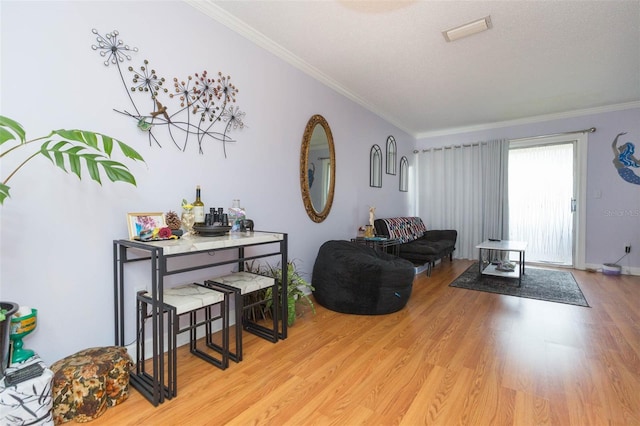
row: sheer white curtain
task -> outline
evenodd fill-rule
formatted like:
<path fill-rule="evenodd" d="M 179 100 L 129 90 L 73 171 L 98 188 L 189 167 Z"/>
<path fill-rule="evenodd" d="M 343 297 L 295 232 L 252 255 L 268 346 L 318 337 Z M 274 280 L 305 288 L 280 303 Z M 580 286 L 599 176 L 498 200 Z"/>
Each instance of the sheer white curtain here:
<path fill-rule="evenodd" d="M 488 238 L 506 239 L 508 235 L 508 164 L 509 142 L 505 140 L 495 140 L 476 144 L 430 149 L 417 153 L 417 163 L 416 181 L 417 195 L 416 214 L 422 218 L 428 229 L 454 229 L 458 231 L 458 239 L 453 257 L 459 258 L 476 259 L 478 252 L 475 246 Z"/>

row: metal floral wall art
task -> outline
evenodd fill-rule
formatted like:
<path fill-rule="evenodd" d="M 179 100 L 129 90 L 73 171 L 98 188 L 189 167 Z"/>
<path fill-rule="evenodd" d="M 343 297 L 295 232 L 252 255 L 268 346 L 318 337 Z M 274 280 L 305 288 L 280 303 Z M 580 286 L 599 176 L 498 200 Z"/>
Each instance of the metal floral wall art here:
<path fill-rule="evenodd" d="M 161 146 L 158 136 L 159 129 L 165 129 L 171 140 L 178 149 L 185 151 L 190 141 L 196 140 L 199 152 L 203 154 L 203 143 L 209 140 L 222 141 L 223 152 L 226 159 L 226 143 L 235 142 L 229 135 L 230 131 L 244 128 L 244 113 L 235 104 L 239 89 L 230 81 L 231 77 L 220 72 L 213 76 L 206 71 L 194 73 L 183 79 L 174 78 L 169 88 L 166 79 L 149 66 L 149 61 L 145 59 L 139 67 L 128 66 L 129 83 L 125 78 L 121 64 L 132 59 L 131 53 L 138 53 L 138 48 L 124 44 L 117 29 L 102 36 L 97 30 L 93 28 L 97 43 L 91 47 L 103 57 L 105 66 L 115 65 L 132 106 L 132 111 L 113 109 L 117 112 L 133 119 L 140 130 L 148 133 L 149 143 Z"/>

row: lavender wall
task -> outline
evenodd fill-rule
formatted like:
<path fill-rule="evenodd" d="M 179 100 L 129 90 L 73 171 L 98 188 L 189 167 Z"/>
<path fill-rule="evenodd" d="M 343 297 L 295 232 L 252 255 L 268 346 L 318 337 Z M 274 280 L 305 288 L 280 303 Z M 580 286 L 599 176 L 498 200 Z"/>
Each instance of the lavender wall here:
<path fill-rule="evenodd" d="M 126 212 L 179 210 L 182 198 L 193 199 L 195 186 L 200 183 L 205 205 L 228 207 L 238 197 L 258 229 L 289 233 L 289 259 L 296 259 L 303 273 L 310 273 L 320 244 L 329 239 L 348 239 L 356 234 L 358 226 L 367 223 L 369 205 L 376 205 L 380 217 L 407 213 L 409 195 L 398 191 L 398 176 L 383 176 L 383 189 L 369 188 L 369 149 L 374 142 L 383 147 L 388 135 L 395 135 L 400 155 L 410 156 L 415 139 L 180 1 L 39 2 L 1 1 L 2 74 L 1 79 L 1 113 L 24 124 L 28 136 L 37 137 L 57 128 L 81 128 L 109 134 L 135 147 L 145 158 L 147 164 L 129 164 L 138 181 L 138 187 L 107 182 L 100 186 L 86 177 L 82 181 L 53 167 L 45 158 L 37 158 L 10 181 L 12 197 L 1 208 L 0 298 L 40 309 L 38 329 L 25 340 L 25 346 L 35 349 L 49 363 L 85 347 L 113 344 L 112 240 L 127 237 Z M 228 74 L 239 90 L 237 103 L 246 114 L 246 129 L 233 134 L 238 143 L 227 145 L 228 159 L 224 159 L 220 143 L 207 143 L 201 156 L 193 144 L 181 153 L 165 137 L 162 148 L 150 146 L 145 134 L 137 129 L 134 122 L 114 112 L 113 108 L 132 110 L 115 68 L 102 65 L 103 60 L 91 47 L 95 39 L 92 27 L 104 34 L 117 28 L 124 43 L 140 48 L 132 61 L 123 65 L 138 68 L 144 59 L 169 81 L 206 70 Z M 333 208 L 326 222 L 317 225 L 307 217 L 300 194 L 299 179 L 300 144 L 305 125 L 312 114 L 322 114 L 331 126 L 336 150 L 336 188 Z M 3 158 L 1 177 L 5 177 L 25 156 L 16 154 Z M 144 270 L 133 271 L 132 287 L 146 286 Z M 188 277 L 173 277 L 170 284 L 202 279 L 208 274 L 196 273 Z"/>
<path fill-rule="evenodd" d="M 613 158 L 612 142 L 618 133 L 628 132 L 619 142 L 631 141 L 635 144 L 636 150 L 640 151 L 640 108 L 637 107 L 615 111 L 581 115 L 582 116 L 465 133 L 418 139 L 417 149 L 505 138 L 510 139 L 558 133 L 596 127 L 598 131 L 588 135 L 587 193 L 586 208 L 586 266 L 598 268 L 604 263 L 614 262 L 624 254 L 624 246 L 628 244 L 632 245 L 632 252 L 621 261 L 620 265 L 633 274 L 640 274 L 640 186 L 626 182 L 619 176 L 612 162 Z M 636 169 L 636 174 L 640 175 L 640 169 Z"/>

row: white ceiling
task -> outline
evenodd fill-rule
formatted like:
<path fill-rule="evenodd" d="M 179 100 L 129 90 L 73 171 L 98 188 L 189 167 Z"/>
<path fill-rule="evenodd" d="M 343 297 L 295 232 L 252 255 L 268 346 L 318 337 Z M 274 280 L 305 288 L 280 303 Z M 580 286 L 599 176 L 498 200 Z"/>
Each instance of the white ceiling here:
<path fill-rule="evenodd" d="M 323 0 L 309 1 L 236 1 L 184 0 L 191 5 L 269 50 L 416 137 L 482 128 L 593 111 L 618 109 L 640 104 L 640 0 L 556 1 L 368 1 Z M 444 40 L 441 32 L 488 15 L 492 17 L 493 29 L 450 43 Z"/>

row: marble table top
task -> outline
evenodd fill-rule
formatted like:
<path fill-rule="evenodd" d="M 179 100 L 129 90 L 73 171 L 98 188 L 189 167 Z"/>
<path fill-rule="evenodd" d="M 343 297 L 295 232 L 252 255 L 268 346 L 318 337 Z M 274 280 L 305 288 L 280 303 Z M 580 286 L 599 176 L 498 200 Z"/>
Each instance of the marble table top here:
<path fill-rule="evenodd" d="M 273 242 L 278 242 L 284 240 L 284 234 L 280 233 L 254 231 L 256 232 L 233 232 L 220 236 L 212 236 L 186 235 L 179 239 L 171 240 L 145 242 L 141 244 L 162 248 L 165 256 L 168 255 L 237 247 L 248 245 Z"/>

